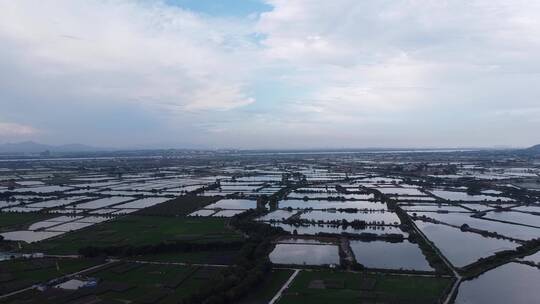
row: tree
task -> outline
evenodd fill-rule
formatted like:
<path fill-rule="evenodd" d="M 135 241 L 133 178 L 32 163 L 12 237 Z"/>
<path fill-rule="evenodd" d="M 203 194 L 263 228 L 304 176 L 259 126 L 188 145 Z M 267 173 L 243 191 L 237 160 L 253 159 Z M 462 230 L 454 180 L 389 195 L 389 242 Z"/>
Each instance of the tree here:
<path fill-rule="evenodd" d="M 480 194 L 482 188 L 480 184 L 476 183 L 472 183 L 468 185 L 467 190 L 467 194 L 472 195 Z"/>

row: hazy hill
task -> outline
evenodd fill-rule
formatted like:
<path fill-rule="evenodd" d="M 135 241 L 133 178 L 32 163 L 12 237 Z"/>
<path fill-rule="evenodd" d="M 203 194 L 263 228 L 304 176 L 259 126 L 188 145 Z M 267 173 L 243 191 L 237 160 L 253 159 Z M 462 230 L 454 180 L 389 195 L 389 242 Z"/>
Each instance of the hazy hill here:
<path fill-rule="evenodd" d="M 57 146 L 38 143 L 31 141 L 24 141 L 26 142 L 10 143 L 0 144 L 0 153 L 38 153 L 46 151 L 55 152 L 82 152 L 101 151 L 105 150 L 105 149 L 88 146 L 80 144 L 71 144 L 61 145 Z"/>
<path fill-rule="evenodd" d="M 535 145 L 526 149 L 527 151 L 531 152 L 540 153 L 540 144 L 536 145 Z"/>

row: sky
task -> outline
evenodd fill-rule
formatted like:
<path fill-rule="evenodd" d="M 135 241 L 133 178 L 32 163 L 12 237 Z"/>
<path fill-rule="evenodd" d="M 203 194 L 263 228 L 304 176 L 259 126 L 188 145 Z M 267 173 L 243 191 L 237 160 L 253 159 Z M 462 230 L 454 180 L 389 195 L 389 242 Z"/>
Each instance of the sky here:
<path fill-rule="evenodd" d="M 234 148 L 248 149 L 283 148 L 452 147 L 522 147 L 540 143 L 540 1 L 464 0 L 442 1 L 386 0 L 162 0 L 86 0 L 0 0 L 0 143 L 32 140 L 49 144 L 79 143 L 101 147 L 122 148 Z"/>

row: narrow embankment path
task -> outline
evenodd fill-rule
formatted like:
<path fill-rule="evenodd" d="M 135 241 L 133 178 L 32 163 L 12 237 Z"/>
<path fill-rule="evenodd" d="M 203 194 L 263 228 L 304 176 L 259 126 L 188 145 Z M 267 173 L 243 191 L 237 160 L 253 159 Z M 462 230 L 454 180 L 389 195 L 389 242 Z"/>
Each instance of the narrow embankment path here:
<path fill-rule="evenodd" d="M 439 256 L 447 266 L 450 270 L 451 269 L 456 280 L 455 281 L 451 289 L 446 298 L 443 302 L 445 304 L 452 304 L 454 296 L 457 292 L 459 286 L 462 280 L 462 276 L 458 272 L 456 269 L 447 259 L 440 251 L 424 234 L 416 225 L 413 220 L 411 221 L 414 229 L 424 240 Z"/>
<path fill-rule="evenodd" d="M 150 261 L 140 260 L 120 259 L 108 259 L 109 261 L 118 262 L 126 262 L 142 264 L 166 265 L 181 266 L 188 266 L 209 267 L 220 267 L 225 268 L 233 266 L 231 265 L 218 264 L 190 263 L 180 262 Z"/>
<path fill-rule="evenodd" d="M 295 269 L 293 274 L 291 276 L 285 283 L 272 299 L 270 300 L 269 304 L 273 304 L 277 302 L 281 297 L 283 292 L 284 291 L 289 287 L 292 282 L 301 270 L 299 269 Z"/>

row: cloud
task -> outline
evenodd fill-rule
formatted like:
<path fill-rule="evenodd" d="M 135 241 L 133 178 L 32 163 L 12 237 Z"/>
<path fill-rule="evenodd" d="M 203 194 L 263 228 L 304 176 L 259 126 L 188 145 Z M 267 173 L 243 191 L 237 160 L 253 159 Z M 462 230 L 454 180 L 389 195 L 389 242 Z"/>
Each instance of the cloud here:
<path fill-rule="evenodd" d="M 12 79 L 16 86 L 22 80 L 37 87 L 43 86 L 43 91 L 76 102 L 87 100 L 97 103 L 103 103 L 131 101 L 153 107 L 164 106 L 168 109 L 226 110 L 252 103 L 255 99 L 245 93 L 243 85 L 248 70 L 240 62 L 249 58 L 251 45 L 241 24 L 222 19 L 201 16 L 180 8 L 168 6 L 159 2 L 123 1 L 81 1 L 63 0 L 47 2 L 23 1 L 3 1 L 0 5 L 0 41 L 4 60 L 0 59 L 0 64 L 5 71 L 16 70 L 22 79 Z"/>
<path fill-rule="evenodd" d="M 242 16 L 223 16 L 175 7 L 160 1 L 94 0 L 58 0 L 49 2 L 21 0 L 0 2 L 0 99 L 5 121 L 24 121 L 48 130 L 43 136 L 73 142 L 82 134 L 94 144 L 136 143 L 152 138 L 153 142 L 191 142 L 199 145 L 236 147 L 308 146 L 421 145 L 500 144 L 499 140 L 514 141 L 508 144 L 532 144 L 540 125 L 534 117 L 540 97 L 540 2 L 518 0 L 510 2 L 499 0 L 445 1 L 266 0 L 270 10 Z M 498 138 L 492 127 L 498 121 L 504 122 L 506 138 Z"/>
<path fill-rule="evenodd" d="M 381 141 L 403 138 L 403 134 L 426 134 L 425 125 L 417 124 L 421 120 L 430 125 L 431 135 L 423 136 L 422 141 L 440 142 L 440 132 L 452 124 L 475 129 L 485 140 L 474 139 L 480 144 L 496 141 L 489 129 L 488 120 L 480 114 L 487 111 L 512 111 L 526 112 L 537 105 L 540 89 L 534 85 L 540 73 L 540 3 L 527 1 L 445 1 L 360 1 L 350 0 L 320 1 L 300 0 L 296 1 L 267 0 L 274 10 L 262 14 L 256 27 L 263 37 L 264 55 L 267 59 L 288 66 L 288 73 L 281 77 L 289 83 L 305 87 L 306 94 L 290 103 L 289 116 L 297 121 L 312 122 L 310 128 L 336 126 L 352 140 L 369 137 L 368 130 L 381 128 Z M 533 137 L 529 127 L 513 121 L 506 121 L 508 129 Z M 464 142 L 469 140 L 462 129 L 453 131 L 451 142 L 457 142 L 460 135 Z M 396 122 L 405 126 L 399 130 L 394 128 Z M 423 144 L 408 136 L 412 144 Z"/>
<path fill-rule="evenodd" d="M 16 123 L 0 122 L 0 136 L 4 137 L 25 136 L 34 135 L 38 133 L 38 130 L 32 127 L 32 126 L 21 124 Z"/>

